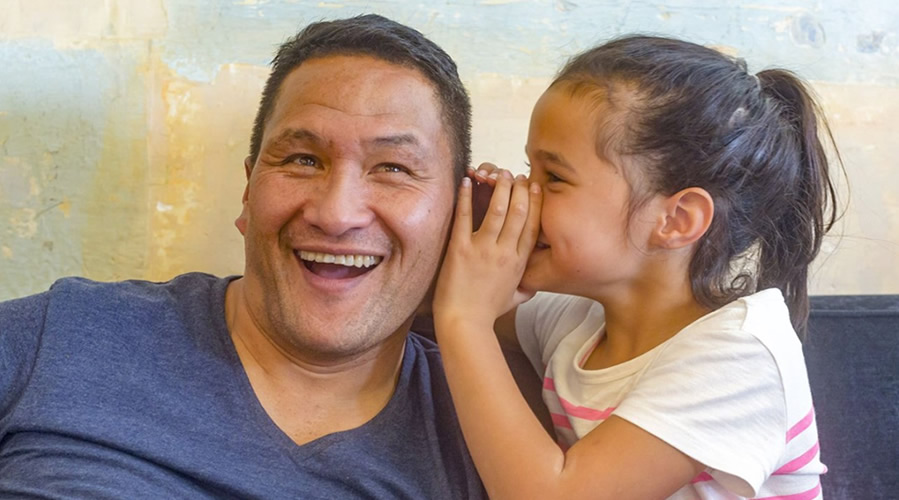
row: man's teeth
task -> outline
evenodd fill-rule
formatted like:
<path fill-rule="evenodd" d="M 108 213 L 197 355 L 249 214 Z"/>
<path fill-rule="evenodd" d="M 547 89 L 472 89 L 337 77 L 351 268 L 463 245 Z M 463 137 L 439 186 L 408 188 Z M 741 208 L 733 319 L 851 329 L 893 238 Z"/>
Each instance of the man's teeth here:
<path fill-rule="evenodd" d="M 343 265 L 350 267 L 365 268 L 372 267 L 378 264 L 381 260 L 381 256 L 359 255 L 338 255 L 306 251 L 300 251 L 299 255 L 302 260 L 323 263 Z"/>

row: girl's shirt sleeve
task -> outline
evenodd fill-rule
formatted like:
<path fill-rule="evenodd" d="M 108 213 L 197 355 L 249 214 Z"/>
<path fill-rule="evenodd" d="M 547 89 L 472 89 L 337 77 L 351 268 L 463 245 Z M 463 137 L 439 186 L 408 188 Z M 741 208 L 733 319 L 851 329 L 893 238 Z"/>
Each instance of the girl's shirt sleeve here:
<path fill-rule="evenodd" d="M 581 297 L 544 292 L 538 292 L 532 299 L 518 306 L 515 322 L 517 335 L 521 348 L 536 370 L 541 375 L 545 372 L 546 366 L 559 343 L 567 334 L 580 327 L 598 328 L 605 321 L 601 305 L 592 300 Z M 585 325 L 586 321 L 591 325 Z"/>

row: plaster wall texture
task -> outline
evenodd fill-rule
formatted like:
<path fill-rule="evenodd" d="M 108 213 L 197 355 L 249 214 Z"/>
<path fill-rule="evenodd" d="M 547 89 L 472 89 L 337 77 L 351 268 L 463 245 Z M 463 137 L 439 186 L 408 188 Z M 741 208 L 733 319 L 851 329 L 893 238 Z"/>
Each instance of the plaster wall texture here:
<path fill-rule="evenodd" d="M 812 293 L 899 293 L 899 141 L 892 122 L 899 113 L 899 4 L 888 0 L 755 1 L 643 0 L 449 0 L 429 3 L 400 0 L 326 2 L 297 0 L 3 0 L 0 4 L 0 300 L 42 291 L 61 276 L 81 275 L 100 280 L 137 278 L 164 280 L 184 271 L 201 270 L 221 275 L 242 273 L 243 241 L 233 225 L 245 183 L 243 168 L 254 112 L 276 45 L 311 21 L 377 12 L 422 30 L 455 57 L 474 104 L 474 160 L 494 162 L 524 172 L 523 149 L 531 107 L 566 57 L 612 36 L 630 32 L 665 33 L 709 45 L 746 59 L 752 72 L 774 65 L 792 69 L 813 83 L 822 100 L 844 159 L 850 188 L 848 211 L 816 262 L 811 287 Z"/>

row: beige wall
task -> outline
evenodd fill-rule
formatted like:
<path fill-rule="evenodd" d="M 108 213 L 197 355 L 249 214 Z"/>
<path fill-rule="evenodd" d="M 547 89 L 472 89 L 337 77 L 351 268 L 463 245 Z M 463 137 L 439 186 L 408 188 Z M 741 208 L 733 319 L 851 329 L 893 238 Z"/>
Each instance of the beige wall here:
<path fill-rule="evenodd" d="M 786 65 L 812 80 L 823 101 L 846 163 L 852 200 L 835 237 L 829 237 L 813 277 L 812 290 L 818 293 L 899 293 L 899 169 L 895 168 L 899 145 L 892 118 L 899 115 L 899 8 L 886 0 L 865 3 L 844 1 L 796 2 L 596 2 L 563 0 L 440 2 L 371 1 L 367 2 L 172 0 L 5 0 L 0 17 L 0 300 L 43 290 L 60 276 L 82 275 L 101 280 L 136 278 L 163 280 L 190 269 L 225 274 L 242 272 L 242 241 L 234 225 L 245 180 L 242 166 L 257 100 L 275 46 L 309 21 L 377 11 L 420 29 L 454 55 L 472 96 L 475 112 L 474 159 L 523 170 L 523 147 L 530 108 L 565 57 L 604 38 L 633 30 L 666 33 L 713 45 L 746 58 L 754 71 L 770 65 Z"/>

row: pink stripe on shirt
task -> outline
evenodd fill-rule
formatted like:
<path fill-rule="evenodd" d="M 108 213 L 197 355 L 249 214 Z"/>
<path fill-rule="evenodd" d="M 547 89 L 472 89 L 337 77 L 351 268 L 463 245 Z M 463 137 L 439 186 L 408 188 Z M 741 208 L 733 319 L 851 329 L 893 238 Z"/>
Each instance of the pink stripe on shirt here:
<path fill-rule="evenodd" d="M 555 387 L 554 380 L 548 377 L 545 377 L 543 381 L 543 389 L 555 392 Z"/>
<path fill-rule="evenodd" d="M 775 475 L 782 475 L 794 472 L 800 469 L 812 461 L 819 451 L 819 442 L 815 442 L 815 444 L 807 451 L 798 457 L 787 463 L 773 473 Z"/>
<path fill-rule="evenodd" d="M 572 429 L 572 426 L 567 416 L 561 414 L 551 413 L 551 419 L 553 423 L 556 427 L 559 427 L 568 429 Z"/>
<path fill-rule="evenodd" d="M 714 479 L 709 473 L 704 471 L 694 478 L 694 479 L 690 482 L 694 484 L 696 483 L 710 481 L 714 480 Z"/>
<path fill-rule="evenodd" d="M 557 394 L 560 403 L 568 416 L 592 421 L 603 420 L 609 417 L 616 407 L 610 407 L 603 410 L 599 410 L 592 408 L 576 405 L 566 400 Z M 555 386 L 553 378 L 545 377 L 543 381 L 543 389 L 555 392 Z"/>
<path fill-rule="evenodd" d="M 587 407 L 572 404 L 559 396 L 559 400 L 564 410 L 569 416 L 592 421 L 603 420 L 609 417 L 616 408 L 617 407 L 610 407 L 603 410 L 599 410 Z"/>
<path fill-rule="evenodd" d="M 791 428 L 788 431 L 786 435 L 786 442 L 789 442 L 805 430 L 810 426 L 814 419 L 814 408 L 812 407 L 809 411 L 807 415 L 803 418 Z"/>

